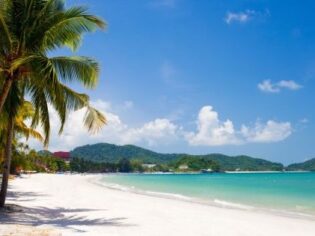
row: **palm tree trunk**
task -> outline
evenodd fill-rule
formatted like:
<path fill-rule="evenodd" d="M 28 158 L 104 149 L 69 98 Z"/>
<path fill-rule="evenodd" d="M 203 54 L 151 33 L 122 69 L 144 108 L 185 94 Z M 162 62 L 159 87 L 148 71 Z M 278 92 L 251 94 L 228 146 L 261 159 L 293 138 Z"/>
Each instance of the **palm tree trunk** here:
<path fill-rule="evenodd" d="M 3 174 L 1 186 L 0 197 L 0 208 L 4 208 L 7 193 L 8 183 L 10 171 L 11 159 L 12 149 L 12 145 L 14 129 L 14 121 L 13 117 L 10 117 L 9 120 L 7 130 L 7 135 L 5 149 L 4 153 L 5 155 L 4 157 Z"/>
<path fill-rule="evenodd" d="M 1 114 L 6 100 L 8 95 L 13 82 L 13 79 L 12 78 L 8 78 L 7 80 L 6 78 L 5 84 L 4 82 L 3 88 L 0 95 L 0 114 Z"/>

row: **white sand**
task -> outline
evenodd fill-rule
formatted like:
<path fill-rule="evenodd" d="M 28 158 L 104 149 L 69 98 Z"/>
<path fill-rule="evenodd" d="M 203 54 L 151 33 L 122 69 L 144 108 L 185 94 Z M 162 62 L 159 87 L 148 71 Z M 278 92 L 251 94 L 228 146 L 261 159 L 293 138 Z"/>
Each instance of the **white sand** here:
<path fill-rule="evenodd" d="M 235 209 L 230 209 L 204 205 L 172 199 L 167 199 L 110 189 L 91 183 L 91 176 L 37 174 L 16 179 L 10 183 L 10 191 L 15 194 L 9 198 L 8 203 L 17 204 L 24 207 L 24 213 L 11 213 L 8 219 L 1 215 L 0 222 L 0 235 L 15 235 L 59 235 L 80 235 L 111 236 L 120 235 L 148 236 L 155 235 L 159 236 L 188 235 L 199 236 L 203 235 L 226 236 L 234 235 L 247 236 L 273 235 L 315 236 L 315 221 L 299 218 L 291 218 L 283 216 L 272 215 L 268 213 L 257 212 Z M 31 229 L 39 233 L 25 233 L 31 231 L 30 226 L 36 226 Z"/>

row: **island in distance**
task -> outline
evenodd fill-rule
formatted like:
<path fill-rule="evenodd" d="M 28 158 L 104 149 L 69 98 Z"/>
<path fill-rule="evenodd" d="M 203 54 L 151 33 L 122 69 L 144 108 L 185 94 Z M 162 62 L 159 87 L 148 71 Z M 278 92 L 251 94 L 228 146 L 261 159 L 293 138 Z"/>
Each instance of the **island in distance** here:
<path fill-rule="evenodd" d="M 87 145 L 75 148 L 67 154 L 66 152 L 56 152 L 57 156 L 64 159 L 65 155 L 74 164 L 87 164 L 91 167 L 81 172 L 96 172 L 95 168 L 99 170 L 101 164 L 108 166 L 117 164 L 121 165 L 125 165 L 126 171 L 121 172 L 140 172 L 147 171 L 152 172 L 158 171 L 167 172 L 171 171 L 180 172 L 192 172 L 196 171 L 209 172 L 240 171 L 315 171 L 315 158 L 301 163 L 297 163 L 286 166 L 280 163 L 273 162 L 266 160 L 243 155 L 231 156 L 220 154 L 193 155 L 187 154 L 169 154 L 159 153 L 133 145 L 117 145 L 105 143 L 97 143 L 99 144 Z M 54 155 L 47 151 L 39 151 L 43 155 Z M 111 172 L 109 168 L 104 168 L 110 171 L 99 171 L 102 172 Z M 62 153 L 62 157 L 58 154 Z M 115 169 L 114 165 L 111 169 Z"/>

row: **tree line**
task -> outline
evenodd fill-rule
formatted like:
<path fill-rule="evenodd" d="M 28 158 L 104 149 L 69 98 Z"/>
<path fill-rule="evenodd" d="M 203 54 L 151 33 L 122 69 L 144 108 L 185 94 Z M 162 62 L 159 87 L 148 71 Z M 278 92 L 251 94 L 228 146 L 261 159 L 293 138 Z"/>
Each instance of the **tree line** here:
<path fill-rule="evenodd" d="M 127 173 L 136 172 L 140 173 L 145 172 L 198 172 L 202 170 L 211 170 L 214 172 L 220 172 L 221 170 L 219 164 L 213 161 L 200 158 L 185 157 L 180 159 L 176 161 L 172 161 L 168 163 L 160 164 L 154 164 L 148 165 L 139 160 L 135 159 L 130 160 L 126 158 L 122 158 L 117 162 L 95 162 L 90 160 L 86 160 L 81 158 L 72 158 L 70 164 L 70 170 L 75 172 L 84 173 L 97 173 L 118 172 Z M 186 168 L 181 168 L 183 166 Z"/>

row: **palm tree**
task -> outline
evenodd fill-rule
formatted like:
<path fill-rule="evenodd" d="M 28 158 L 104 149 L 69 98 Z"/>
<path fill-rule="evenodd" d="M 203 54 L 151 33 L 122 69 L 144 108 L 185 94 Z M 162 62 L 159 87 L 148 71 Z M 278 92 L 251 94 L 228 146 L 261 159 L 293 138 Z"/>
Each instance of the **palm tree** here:
<path fill-rule="evenodd" d="M 1 133 L 0 134 L 0 158 L 4 156 L 10 157 L 3 160 L 3 174 L 1 186 L 0 196 L 0 206 L 4 206 L 5 197 L 8 183 L 9 173 L 11 161 L 11 154 L 9 155 L 12 151 L 12 147 L 7 147 L 17 141 L 15 136 L 17 135 L 26 137 L 27 138 L 32 137 L 40 141 L 44 141 L 44 140 L 41 134 L 35 130 L 27 126 L 24 121 L 29 118 L 31 118 L 34 114 L 35 110 L 32 105 L 32 104 L 28 102 L 24 102 L 17 112 L 17 115 L 14 121 L 15 135 L 13 134 L 12 129 L 7 130 L 8 127 L 12 127 L 12 121 L 8 120 L 8 116 L 2 115 L 0 118 L 1 123 L 0 128 Z M 6 125 L 3 124 L 8 124 Z"/>
<path fill-rule="evenodd" d="M 4 104 L 14 81 L 18 81 L 23 80 L 32 76 L 32 71 L 28 68 L 19 63 L 27 58 L 41 56 L 42 59 L 48 59 L 47 55 L 53 50 L 64 47 L 76 50 L 80 44 L 83 32 L 91 32 L 98 28 L 103 28 L 107 25 L 101 19 L 92 15 L 88 14 L 86 8 L 82 7 L 73 7 L 65 9 L 64 4 L 64 0 L 0 0 L 0 84 L 1 88 L 0 95 L 0 113 L 2 112 Z M 58 65 L 67 63 L 69 67 L 81 67 L 80 70 L 73 71 L 79 75 L 75 78 L 88 87 L 93 88 L 97 82 L 97 63 L 89 58 L 83 57 L 74 57 L 69 60 L 65 57 L 56 58 L 52 62 Z M 73 78 L 61 73 L 58 78 L 65 81 L 73 79 Z"/>
<path fill-rule="evenodd" d="M 29 101 L 24 101 L 24 102 L 18 111 L 17 117 L 16 117 L 14 122 L 16 135 L 19 137 L 25 137 L 27 141 L 28 140 L 30 136 L 31 137 L 36 139 L 41 142 L 44 142 L 44 139 L 42 135 L 36 130 L 28 126 L 25 122 L 26 120 L 31 118 L 33 117 L 35 112 L 35 108 L 33 106 Z M 16 145 L 19 143 L 15 142 L 14 144 Z M 24 144 L 23 144 L 22 146 L 28 146 Z"/>
<path fill-rule="evenodd" d="M 3 181 L 0 198 L 0 207 L 4 207 L 7 188 L 8 165 L 10 164 L 12 148 L 12 141 L 17 127 L 14 123 L 19 108 L 23 104 L 25 96 L 29 97 L 35 108 L 31 127 L 34 128 L 41 124 L 44 134 L 44 144 L 48 145 L 50 132 L 49 111 L 49 103 L 57 111 L 61 122 L 60 133 L 62 132 L 68 111 L 86 108 L 86 114 L 84 122 L 89 131 L 96 132 L 106 121 L 104 116 L 90 105 L 88 96 L 74 91 L 65 84 L 74 81 L 81 82 L 86 88 L 94 88 L 98 82 L 99 72 L 98 63 L 92 59 L 85 57 L 48 57 L 49 51 L 62 47 L 68 47 L 74 50 L 78 48 L 83 33 L 92 31 L 98 28 L 104 28 L 105 24 L 102 20 L 94 16 L 87 14 L 86 9 L 81 7 L 73 7 L 66 10 L 62 0 L 0 0 L 0 42 L 3 46 L 0 50 L 0 85 L 3 89 L 0 93 L 0 116 L 3 112 L 7 116 L 6 129 L 6 142 L 4 150 L 5 162 L 3 173 Z"/>
<path fill-rule="evenodd" d="M 41 142 L 45 142 L 43 137 L 37 130 L 32 128 L 24 122 L 29 119 L 30 119 L 34 116 L 35 110 L 34 106 L 29 101 L 25 101 L 19 109 L 17 116 L 14 121 L 15 126 L 16 136 L 20 137 L 24 137 L 27 139 L 30 137 L 34 138 Z M 7 124 L 7 118 L 4 114 L 0 116 L 0 164 L 3 160 L 2 159 L 4 155 L 4 151 L 3 147 L 5 146 L 5 140 Z M 14 139 L 14 145 L 18 144 L 16 139 Z"/>

